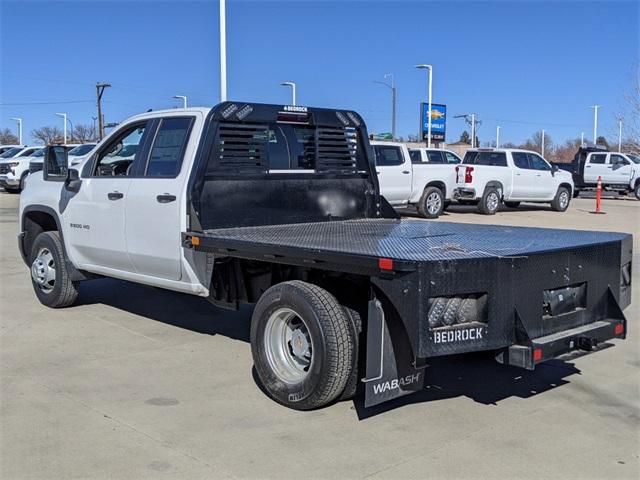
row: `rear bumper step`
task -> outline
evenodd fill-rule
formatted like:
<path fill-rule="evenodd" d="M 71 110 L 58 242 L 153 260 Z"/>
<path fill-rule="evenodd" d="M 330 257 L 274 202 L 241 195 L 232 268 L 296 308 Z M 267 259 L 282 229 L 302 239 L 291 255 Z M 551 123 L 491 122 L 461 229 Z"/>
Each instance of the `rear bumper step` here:
<path fill-rule="evenodd" d="M 615 338 L 625 339 L 626 335 L 626 325 L 624 320 L 614 319 L 606 319 L 560 332 L 532 339 L 530 345 L 512 345 L 497 355 L 496 360 L 504 364 L 534 370 L 536 365 L 543 362 L 577 350 L 590 351 L 599 344 Z"/>

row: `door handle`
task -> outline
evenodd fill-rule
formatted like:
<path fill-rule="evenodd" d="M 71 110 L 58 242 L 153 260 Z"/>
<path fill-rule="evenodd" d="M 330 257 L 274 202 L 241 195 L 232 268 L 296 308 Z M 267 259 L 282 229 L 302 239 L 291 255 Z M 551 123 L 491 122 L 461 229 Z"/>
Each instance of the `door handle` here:
<path fill-rule="evenodd" d="M 406 171 L 402 171 L 402 174 L 410 174 L 410 171 L 404 170 Z"/>
<path fill-rule="evenodd" d="M 585 169 L 586 168 L 591 168 L 591 165 L 586 165 Z"/>
<path fill-rule="evenodd" d="M 120 199 L 124 197 L 124 194 L 119 192 L 109 192 L 107 195 L 108 199 L 114 201 Z"/>
<path fill-rule="evenodd" d="M 167 194 L 163 194 L 161 195 L 157 195 L 156 200 L 157 198 L 157 202 L 162 203 L 168 203 L 172 202 L 176 200 L 176 196 L 175 195 Z"/>

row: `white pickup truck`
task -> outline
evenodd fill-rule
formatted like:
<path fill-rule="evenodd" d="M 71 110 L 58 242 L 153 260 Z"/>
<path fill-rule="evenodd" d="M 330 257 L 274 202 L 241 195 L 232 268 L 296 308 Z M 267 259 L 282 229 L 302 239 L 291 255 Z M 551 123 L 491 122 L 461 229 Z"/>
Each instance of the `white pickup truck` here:
<path fill-rule="evenodd" d="M 581 191 L 595 188 L 600 177 L 602 186 L 606 190 L 617 191 L 622 194 L 633 192 L 636 198 L 640 201 L 640 157 L 616 152 L 608 152 L 603 147 L 595 146 L 581 147 L 576 154 L 572 163 L 559 163 L 555 164 L 559 169 L 571 172 L 575 186 L 574 197 Z"/>
<path fill-rule="evenodd" d="M 553 210 L 563 212 L 568 208 L 574 188 L 573 180 L 570 174 L 551 165 L 536 152 L 514 149 L 472 149 L 467 151 L 461 165 L 456 167 L 456 187 L 453 193 L 454 198 L 463 204 L 477 204 L 481 213 L 491 215 L 497 212 L 502 202 L 508 207 L 517 208 L 521 202 L 550 203 Z"/>
<path fill-rule="evenodd" d="M 399 207 L 410 205 L 415 205 L 420 215 L 426 218 L 437 218 L 450 203 L 453 189 L 455 185 L 455 176 L 454 163 L 459 163 L 460 159 L 451 152 L 443 150 L 425 149 L 416 149 L 410 152 L 405 144 L 394 142 L 372 141 L 381 193 L 392 206 Z"/>
<path fill-rule="evenodd" d="M 43 148 L 42 146 L 29 146 L 21 149 L 12 156 L 10 150 L 0 156 L 0 184 L 8 193 L 18 193 L 24 188 L 26 178 L 29 172 L 29 164 L 32 159 L 32 156 Z"/>

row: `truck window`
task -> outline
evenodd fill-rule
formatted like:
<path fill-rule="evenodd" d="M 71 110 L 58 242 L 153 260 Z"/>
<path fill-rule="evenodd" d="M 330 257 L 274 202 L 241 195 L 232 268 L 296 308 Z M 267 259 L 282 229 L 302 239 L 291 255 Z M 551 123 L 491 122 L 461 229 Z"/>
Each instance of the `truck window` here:
<path fill-rule="evenodd" d="M 463 164 L 495 166 L 507 166 L 506 154 L 503 152 L 481 151 L 468 151 L 465 155 L 463 162 Z"/>
<path fill-rule="evenodd" d="M 133 165 L 138 156 L 145 137 L 147 123 L 145 122 L 125 130 L 110 142 L 99 154 L 92 174 L 97 177 L 126 176 L 130 174 Z"/>
<path fill-rule="evenodd" d="M 613 155 L 613 153 L 610 157 L 610 162 L 612 165 L 621 166 L 628 165 L 629 163 L 625 158 L 620 155 Z"/>
<path fill-rule="evenodd" d="M 529 161 L 532 170 L 536 170 L 545 171 L 549 171 L 552 169 L 547 162 L 543 158 L 536 154 L 532 153 L 528 153 Z"/>
<path fill-rule="evenodd" d="M 461 163 L 461 159 L 457 156 L 454 154 L 450 152 L 444 152 L 444 154 L 446 158 L 446 163 L 451 164 L 459 164 Z"/>
<path fill-rule="evenodd" d="M 605 164 L 606 162 L 606 154 L 592 154 L 590 158 L 589 162 L 593 164 Z"/>
<path fill-rule="evenodd" d="M 146 169 L 146 176 L 155 177 L 175 177 L 179 173 L 188 139 L 189 134 L 192 123 L 192 117 L 184 118 L 167 118 L 163 119 L 156 135 Z"/>
<path fill-rule="evenodd" d="M 396 166 L 404 164 L 401 148 L 396 146 L 374 145 L 374 149 L 375 155 L 376 165 L 381 166 Z"/>
<path fill-rule="evenodd" d="M 420 150 L 410 150 L 410 154 L 411 162 L 415 164 L 423 163 Z"/>
<path fill-rule="evenodd" d="M 427 151 L 428 161 L 430 163 L 438 163 L 440 164 L 445 163 L 442 153 L 443 152 L 435 151 Z"/>
<path fill-rule="evenodd" d="M 518 168 L 523 169 L 528 169 L 530 168 L 529 159 L 528 155 L 524 152 L 512 152 L 512 156 L 514 161 L 514 165 Z"/>

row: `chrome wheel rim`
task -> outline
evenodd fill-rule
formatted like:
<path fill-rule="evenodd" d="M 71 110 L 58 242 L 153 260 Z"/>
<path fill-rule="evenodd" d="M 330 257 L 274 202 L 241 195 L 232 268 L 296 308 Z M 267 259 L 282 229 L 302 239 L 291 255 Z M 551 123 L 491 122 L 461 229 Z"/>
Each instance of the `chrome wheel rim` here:
<path fill-rule="evenodd" d="M 562 209 L 568 208 L 567 207 L 569 203 L 569 195 L 566 191 L 562 191 L 559 197 L 559 204 L 561 208 Z"/>
<path fill-rule="evenodd" d="M 266 357 L 270 367 L 274 374 L 282 381 L 289 384 L 295 384 L 301 382 L 307 375 L 313 362 L 313 345 L 307 326 L 302 318 L 292 309 L 284 307 L 276 310 L 268 318 L 264 333 L 264 341 Z"/>
<path fill-rule="evenodd" d="M 43 293 L 49 294 L 55 288 L 56 272 L 54 257 L 50 250 L 44 246 L 39 251 L 31 266 L 31 275 L 34 282 Z"/>
<path fill-rule="evenodd" d="M 491 192 L 487 197 L 486 204 L 488 209 L 491 211 L 497 210 L 499 203 L 499 199 L 498 195 L 494 192 Z"/>
<path fill-rule="evenodd" d="M 438 213 L 440 209 L 442 204 L 441 199 L 439 194 L 434 192 L 429 194 L 426 200 L 426 208 L 428 213 L 433 215 Z"/>

